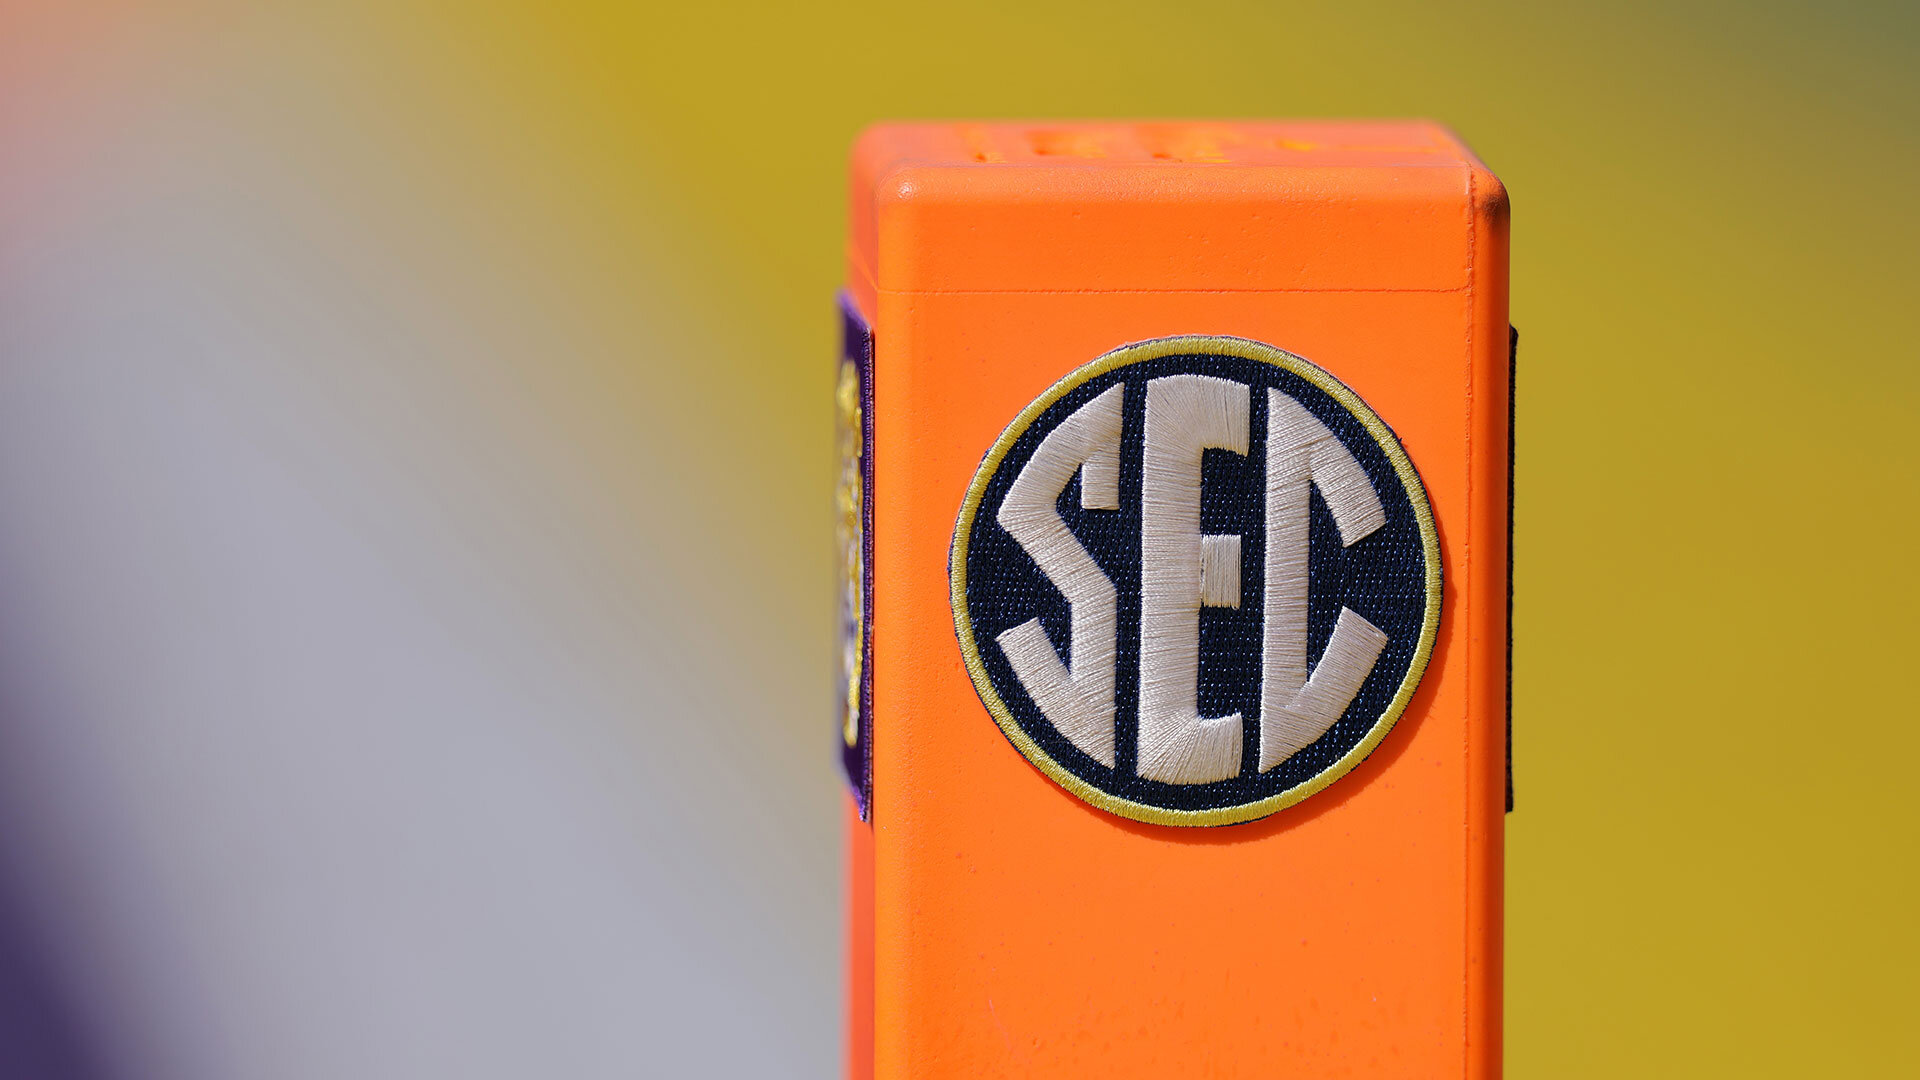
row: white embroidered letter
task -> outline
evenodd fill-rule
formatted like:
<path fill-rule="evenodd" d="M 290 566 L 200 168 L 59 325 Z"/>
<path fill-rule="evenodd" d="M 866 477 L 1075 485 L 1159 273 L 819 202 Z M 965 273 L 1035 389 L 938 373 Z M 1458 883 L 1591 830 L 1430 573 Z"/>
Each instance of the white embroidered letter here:
<path fill-rule="evenodd" d="M 1200 533 L 1203 453 L 1209 447 L 1247 454 L 1250 389 L 1243 384 L 1208 376 L 1184 374 L 1155 378 L 1148 383 L 1142 473 L 1141 608 L 1138 774 L 1166 783 L 1199 784 L 1234 777 L 1240 770 L 1243 730 L 1240 714 L 1204 719 L 1198 712 L 1199 613 L 1202 606 L 1239 606 L 1239 536 L 1211 537 Z"/>
<path fill-rule="evenodd" d="M 1319 489 L 1334 519 L 1344 548 L 1386 525 L 1384 509 L 1361 465 L 1328 429 L 1288 395 L 1270 388 L 1266 475 L 1265 629 L 1260 725 L 1260 770 L 1271 769 L 1323 735 L 1349 706 L 1388 642 L 1388 636 L 1363 617 L 1343 605 L 1329 641 L 1309 679 L 1307 669 L 1309 542 L 1309 484 Z"/>
<path fill-rule="evenodd" d="M 1070 665 L 1064 665 L 1037 617 L 999 634 L 996 639 L 1019 680 L 1049 722 L 1079 749 L 1109 768 L 1114 764 L 1115 657 L 1117 636 L 1115 587 L 1056 512 L 1056 502 L 1077 471 L 1081 474 L 1081 506 L 1086 509 L 1119 509 L 1119 456 L 1124 388 L 1117 384 L 1086 403 L 1047 434 L 1009 488 L 996 517 L 999 523 L 1015 539 L 1070 604 Z"/>

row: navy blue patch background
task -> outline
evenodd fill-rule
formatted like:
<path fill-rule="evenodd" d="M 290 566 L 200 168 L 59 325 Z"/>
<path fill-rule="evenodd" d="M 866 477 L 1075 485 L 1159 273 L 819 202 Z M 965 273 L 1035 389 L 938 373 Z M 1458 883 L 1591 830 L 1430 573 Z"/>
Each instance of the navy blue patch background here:
<path fill-rule="evenodd" d="M 982 665 L 1017 724 L 1060 766 L 1102 791 L 1136 803 L 1165 809 L 1204 810 L 1249 804 L 1283 793 L 1322 772 L 1365 739 L 1402 684 L 1417 650 L 1427 601 L 1425 547 L 1413 504 L 1390 460 L 1360 420 L 1326 392 L 1292 371 L 1259 360 L 1213 355 L 1175 355 L 1125 365 L 1089 379 L 1056 401 L 1019 436 L 987 484 L 968 536 L 966 605 Z M 1239 609 L 1201 608 L 1198 706 L 1205 717 L 1242 713 L 1243 769 L 1238 777 L 1206 784 L 1175 786 L 1136 775 L 1140 602 L 1140 482 L 1147 380 L 1176 373 L 1202 373 L 1250 386 L 1249 455 L 1209 449 L 1203 456 L 1202 532 L 1242 536 L 1242 589 Z M 1263 621 L 1265 459 L 1269 386 L 1293 397 L 1335 434 L 1365 470 L 1386 512 L 1386 525 L 1343 551 L 1332 515 L 1316 489 L 1310 496 L 1309 667 L 1319 663 L 1342 605 L 1351 608 L 1388 634 L 1388 644 L 1345 714 L 1323 737 L 1265 773 L 1257 773 Z M 1022 687 L 995 640 L 999 634 L 1036 616 L 1064 661 L 1070 650 L 1070 612 L 1065 599 L 995 519 L 1008 489 L 1047 433 L 1079 407 L 1117 383 L 1125 383 L 1119 510 L 1082 510 L 1077 473 L 1056 504 L 1065 523 L 1117 587 L 1118 603 L 1116 694 L 1116 766 L 1109 769 L 1072 745 L 1054 729 Z"/>
<path fill-rule="evenodd" d="M 873 542 L 873 337 L 869 326 L 856 310 L 849 296 L 842 294 L 839 299 L 842 318 L 842 363 L 852 363 L 858 375 L 861 416 L 860 468 L 862 489 L 861 512 L 862 578 L 860 611 L 843 610 L 840 631 L 844 639 L 858 632 L 862 639 L 858 727 L 855 743 L 847 745 L 837 731 L 835 741 L 841 745 L 841 765 L 863 821 L 870 819 L 872 791 Z M 848 692 L 843 671 L 838 683 L 838 701 L 845 702 Z M 858 618 L 858 628 L 851 622 Z"/>

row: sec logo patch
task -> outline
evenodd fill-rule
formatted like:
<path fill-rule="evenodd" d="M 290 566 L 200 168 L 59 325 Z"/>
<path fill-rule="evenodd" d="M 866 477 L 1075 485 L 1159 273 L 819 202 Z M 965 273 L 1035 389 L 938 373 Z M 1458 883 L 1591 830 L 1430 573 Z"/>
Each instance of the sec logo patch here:
<path fill-rule="evenodd" d="M 1165 338 L 1123 347 L 1081 367 L 1050 388 L 1015 418 L 984 458 L 960 510 L 950 560 L 953 612 L 961 650 L 980 697 L 1008 739 L 1043 773 L 1096 807 L 1133 819 L 1172 825 L 1221 825 L 1256 819 L 1303 800 L 1349 772 L 1379 744 L 1410 701 L 1430 657 L 1440 617 L 1442 564 L 1431 509 L 1416 470 L 1391 430 L 1352 390 L 1314 363 L 1244 338 Z"/>

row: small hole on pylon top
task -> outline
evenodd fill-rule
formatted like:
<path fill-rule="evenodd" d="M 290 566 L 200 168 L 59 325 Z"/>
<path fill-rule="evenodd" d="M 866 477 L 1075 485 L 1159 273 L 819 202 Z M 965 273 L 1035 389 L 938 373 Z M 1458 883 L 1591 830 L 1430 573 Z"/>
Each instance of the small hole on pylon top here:
<path fill-rule="evenodd" d="M 1033 131 L 1028 134 L 1029 145 L 1033 153 L 1039 156 L 1056 156 L 1086 158 L 1106 158 L 1107 149 L 1098 136 L 1090 132 L 1056 131 Z"/>

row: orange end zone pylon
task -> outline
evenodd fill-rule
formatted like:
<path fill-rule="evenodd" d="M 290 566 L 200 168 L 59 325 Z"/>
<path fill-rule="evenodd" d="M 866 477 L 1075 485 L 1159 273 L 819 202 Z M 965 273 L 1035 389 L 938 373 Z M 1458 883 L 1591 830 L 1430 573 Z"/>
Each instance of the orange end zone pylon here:
<path fill-rule="evenodd" d="M 909 124 L 871 128 L 853 150 L 842 395 L 848 639 L 849 1075 L 858 1078 L 1491 1077 L 1499 1074 L 1510 422 L 1507 205 L 1502 184 L 1444 129 L 1428 123 Z"/>

